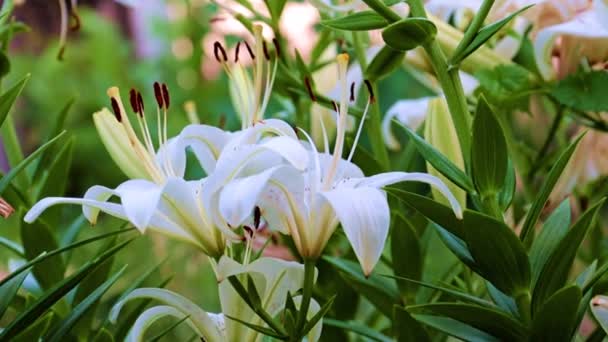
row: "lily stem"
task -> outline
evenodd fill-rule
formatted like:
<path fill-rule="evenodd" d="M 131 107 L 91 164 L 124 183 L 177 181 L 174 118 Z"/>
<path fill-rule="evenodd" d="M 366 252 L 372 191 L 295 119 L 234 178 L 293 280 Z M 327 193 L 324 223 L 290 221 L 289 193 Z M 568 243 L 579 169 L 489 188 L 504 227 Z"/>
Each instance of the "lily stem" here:
<path fill-rule="evenodd" d="M 450 59 L 450 66 L 459 64 L 461 60 L 461 55 L 470 44 L 473 40 L 482 26 L 492 7 L 495 1 L 496 0 L 484 0 L 481 6 L 478 11 L 475 15 L 465 32 L 463 38 L 459 43 L 455 50 Z"/>
<path fill-rule="evenodd" d="M 306 321 L 306 318 L 311 301 L 314 284 L 315 271 L 316 259 L 308 259 L 304 261 L 304 273 L 303 292 L 302 299 L 296 325 L 298 333 L 299 338 L 303 338 L 300 333 L 305 325 Z"/>

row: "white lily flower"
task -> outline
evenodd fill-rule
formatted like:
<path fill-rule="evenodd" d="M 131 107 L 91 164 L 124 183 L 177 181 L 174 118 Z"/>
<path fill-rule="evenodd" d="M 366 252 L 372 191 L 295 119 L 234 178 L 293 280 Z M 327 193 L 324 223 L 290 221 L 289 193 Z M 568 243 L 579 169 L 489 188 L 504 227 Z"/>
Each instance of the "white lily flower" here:
<path fill-rule="evenodd" d="M 116 304 L 112 309 L 110 315 L 110 321 L 116 322 L 122 309 L 126 303 L 134 299 L 145 298 L 157 300 L 163 304 L 148 309 L 141 314 L 131 329 L 127 337 L 127 341 L 143 341 L 145 332 L 155 321 L 167 316 L 171 316 L 181 319 L 188 317 L 186 322 L 198 335 L 211 342 L 246 341 L 264 341 L 264 336 L 240 323 L 230 319 L 226 316 L 234 317 L 242 321 L 258 325 L 265 326 L 264 322 L 252 311 L 232 287 L 227 278 L 244 274 L 251 274 L 260 297 L 264 310 L 274 317 L 281 312 L 288 292 L 293 294 L 300 288 L 304 277 L 304 269 L 301 264 L 272 258 L 261 258 L 247 265 L 242 265 L 224 255 L 220 260 L 217 266 L 217 273 L 222 313 L 216 314 L 206 312 L 190 301 L 182 296 L 165 289 L 147 288 L 136 289 Z M 321 333 L 322 323 L 320 322 L 307 334 L 308 341 L 317 341 Z M 320 310 L 319 305 L 313 300 L 307 315 L 309 319 Z M 301 296 L 293 298 L 297 307 L 300 303 Z"/>
<path fill-rule="evenodd" d="M 97 185 L 90 188 L 82 198 L 49 197 L 41 200 L 30 209 L 24 218 L 25 222 L 32 222 L 49 207 L 59 204 L 73 204 L 82 205 L 84 215 L 91 224 L 95 224 L 101 211 L 121 219 L 127 220 L 143 233 L 149 230 L 156 231 L 174 238 L 191 243 L 200 248 L 207 255 L 218 257 L 222 255 L 226 244 L 225 238 L 241 239 L 226 226 L 217 226 L 210 216 L 210 210 L 202 205 L 202 187 L 205 181 L 187 181 L 183 179 L 186 163 L 186 148 L 190 147 L 207 173 L 212 173 L 215 168 L 215 162 L 231 135 L 213 127 L 202 125 L 191 125 L 186 127 L 178 137 L 168 140 L 166 132 L 167 112 L 169 104 L 169 96 L 166 87 L 155 83 L 155 93 L 158 104 L 158 116 L 159 126 L 158 133 L 159 149 L 155 151 L 149 128 L 145 118 L 141 94 L 131 91 L 131 104 L 139 122 L 143 141 L 141 141 L 131 126 L 117 88 L 113 87 L 108 92 L 115 113 L 115 117 L 106 109 L 94 114 L 94 119 L 103 142 L 115 162 L 131 179 L 121 184 L 115 189 Z M 108 202 L 114 196 L 120 198 L 120 203 Z"/>
<path fill-rule="evenodd" d="M 384 142 L 391 150 L 399 150 L 401 146 L 398 140 L 394 135 L 392 131 L 392 121 L 396 120 L 413 130 L 417 130 L 426 118 L 428 111 L 430 102 L 439 97 L 443 97 L 442 94 L 437 96 L 430 96 L 413 99 L 400 100 L 394 103 L 387 111 L 382 122 L 382 127 Z M 463 87 L 464 92 L 466 96 L 472 95 L 475 90 L 479 85 L 477 79 L 470 75 L 463 72 L 459 72 Z"/>
<path fill-rule="evenodd" d="M 317 259 L 340 222 L 366 275 L 370 274 L 378 260 L 383 249 L 389 228 L 390 214 L 386 194 L 381 188 L 387 185 L 403 181 L 420 181 L 428 183 L 437 188 L 449 201 L 458 217 L 462 216 L 462 208 L 443 182 L 437 178 L 423 173 L 392 172 L 366 177 L 356 165 L 350 162 L 363 125 L 359 126 L 354 145 L 347 159 L 342 159 L 346 130 L 346 123 L 349 98 L 346 74 L 348 63 L 348 54 L 338 55 L 338 78 L 342 87 L 341 99 L 338 112 L 337 136 L 332 155 L 327 145 L 324 153 L 319 153 L 308 135 L 312 157 L 308 168 L 303 172 L 287 165 L 280 165 L 230 183 L 221 192 L 219 210 L 231 225 L 238 225 L 250 214 L 254 206 L 258 206 L 270 227 L 291 235 L 300 254 L 305 259 Z M 365 121 L 365 115 L 374 95 L 370 96 L 361 124 Z"/>

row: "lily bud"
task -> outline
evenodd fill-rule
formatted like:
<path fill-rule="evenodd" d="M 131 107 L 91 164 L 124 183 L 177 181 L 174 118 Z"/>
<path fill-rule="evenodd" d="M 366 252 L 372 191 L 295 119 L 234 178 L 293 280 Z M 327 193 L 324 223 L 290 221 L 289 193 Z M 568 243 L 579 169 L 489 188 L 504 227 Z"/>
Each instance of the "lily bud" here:
<path fill-rule="evenodd" d="M 427 114 L 424 136 L 427 141 L 440 152 L 444 155 L 455 165 L 459 168 L 464 171 L 464 161 L 455 127 L 448 109 L 445 99 L 439 98 L 430 99 Z M 451 182 L 428 163 L 427 168 L 428 173 L 441 179 L 447 186 L 457 200 L 461 207 L 466 208 L 466 192 Z M 432 190 L 433 197 L 438 201 L 446 205 L 449 205 L 447 198 L 433 187 Z"/>

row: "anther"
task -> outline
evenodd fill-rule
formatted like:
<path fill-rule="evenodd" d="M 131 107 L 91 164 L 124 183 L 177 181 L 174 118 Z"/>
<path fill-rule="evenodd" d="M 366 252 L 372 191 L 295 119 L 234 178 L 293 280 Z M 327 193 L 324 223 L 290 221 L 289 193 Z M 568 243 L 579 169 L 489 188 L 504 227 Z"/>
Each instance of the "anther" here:
<path fill-rule="evenodd" d="M 153 85 L 155 97 L 159 108 L 163 108 L 163 98 L 160 85 L 158 82 L 154 82 L 154 85 Z"/>
<path fill-rule="evenodd" d="M 272 41 L 274 45 L 275 49 L 275 51 L 277 58 L 280 58 L 281 54 L 281 50 L 280 45 L 277 39 L 275 38 L 273 38 Z"/>
<path fill-rule="evenodd" d="M 374 103 L 375 102 L 375 98 L 371 84 L 369 80 L 364 80 L 366 86 L 368 90 L 370 97 L 370 103 Z"/>
<path fill-rule="evenodd" d="M 130 102 L 133 112 L 138 113 L 140 112 L 139 106 L 137 98 L 137 93 L 135 89 L 131 88 L 129 95 Z"/>
<path fill-rule="evenodd" d="M 268 61 L 270 60 L 270 56 L 268 50 L 267 45 L 265 41 L 262 42 L 263 52 L 265 57 Z"/>
<path fill-rule="evenodd" d="M 244 231 L 247 232 L 247 233 L 251 239 L 253 236 L 253 229 L 251 227 L 247 226 L 243 226 Z"/>
<path fill-rule="evenodd" d="M 165 108 L 166 109 L 168 109 L 170 105 L 170 101 L 169 92 L 167 87 L 165 83 L 163 83 L 162 86 L 162 94 L 164 102 Z"/>
<path fill-rule="evenodd" d="M 333 107 L 335 112 L 339 112 L 339 109 L 335 101 L 332 100 L 331 103 Z"/>
<path fill-rule="evenodd" d="M 144 108 L 144 105 L 142 96 L 140 92 L 137 92 L 137 100 L 139 111 L 140 109 L 140 113 L 143 117 Z"/>
<path fill-rule="evenodd" d="M 246 42 L 248 41 L 244 41 L 245 47 L 246 45 L 247 50 L 250 55 L 251 59 L 255 59 L 255 54 L 254 54 L 252 49 L 248 43 Z"/>
<path fill-rule="evenodd" d="M 256 230 L 259 228 L 261 216 L 261 211 L 259 207 L 257 205 L 254 209 L 254 226 Z"/>
<path fill-rule="evenodd" d="M 116 118 L 120 123 L 122 119 L 121 115 L 120 108 L 117 101 L 113 96 L 111 99 L 111 105 Z"/>
<path fill-rule="evenodd" d="M 305 79 L 304 79 L 306 87 L 310 97 L 313 102 L 316 102 L 316 98 L 313 91 L 310 79 L 309 77 L 305 77 Z"/>
<path fill-rule="evenodd" d="M 236 63 L 237 63 L 239 58 L 239 54 L 241 43 L 240 41 L 239 41 L 236 46 L 234 61 Z"/>
<path fill-rule="evenodd" d="M 351 102 L 355 101 L 355 96 L 354 92 L 355 88 L 355 82 L 352 82 L 350 88 L 350 100 Z"/>
<path fill-rule="evenodd" d="M 227 63 L 228 59 L 228 58 L 225 50 L 221 44 L 217 40 L 214 44 L 214 51 L 215 57 L 221 64 L 222 60 Z M 220 54 L 221 52 L 222 57 L 220 60 Z"/>

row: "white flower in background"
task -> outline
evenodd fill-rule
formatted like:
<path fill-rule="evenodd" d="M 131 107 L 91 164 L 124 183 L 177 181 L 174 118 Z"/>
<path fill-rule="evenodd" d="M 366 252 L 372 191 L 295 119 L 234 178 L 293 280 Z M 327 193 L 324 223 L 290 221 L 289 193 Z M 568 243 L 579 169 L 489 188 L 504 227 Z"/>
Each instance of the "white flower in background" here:
<path fill-rule="evenodd" d="M 158 127 L 158 148 L 156 152 L 146 119 L 141 94 L 132 89 L 130 101 L 140 127 L 141 140 L 132 127 L 121 100 L 118 88 L 113 87 L 108 90 L 114 112 L 113 116 L 106 108 L 94 114 L 94 120 L 103 143 L 117 165 L 131 179 L 112 189 L 98 185 L 91 187 L 82 198 L 49 197 L 41 200 L 29 210 L 24 220 L 31 223 L 49 207 L 58 204 L 82 204 L 85 217 L 94 224 L 101 211 L 130 222 L 143 233 L 148 230 L 157 231 L 168 236 L 191 243 L 200 248 L 205 254 L 218 257 L 223 254 L 227 237 L 231 239 L 240 239 L 227 227 L 215 225 L 209 214 L 209 210 L 201 205 L 201 188 L 204 181 L 187 181 L 183 179 L 186 163 L 186 148 L 190 147 L 207 173 L 212 173 L 215 168 L 215 162 L 231 134 L 214 127 L 202 125 L 191 125 L 186 127 L 177 138 L 167 139 L 167 112 L 169 105 L 169 95 L 166 86 L 155 83 L 155 95 L 158 105 L 157 111 Z M 120 199 L 120 203 L 108 202 L 113 195 Z"/>
<path fill-rule="evenodd" d="M 166 289 L 148 288 L 136 289 L 121 300 L 111 309 L 110 319 L 113 323 L 118 321 L 120 312 L 126 303 L 135 299 L 151 299 L 161 302 L 162 305 L 153 306 L 142 313 L 135 322 L 127 337 L 126 341 L 143 341 L 147 329 L 159 319 L 170 316 L 180 319 L 187 317 L 186 322 L 199 336 L 210 342 L 255 341 L 263 341 L 265 336 L 225 316 L 233 317 L 245 322 L 265 326 L 265 324 L 247 305 L 233 288 L 227 278 L 231 276 L 237 276 L 247 274 L 251 275 L 261 300 L 264 310 L 274 317 L 283 310 L 287 293 L 295 294 L 300 288 L 304 277 L 304 267 L 299 263 L 270 258 L 261 258 L 247 265 L 242 265 L 227 257 L 222 257 L 217 266 L 217 274 L 222 312 L 217 314 L 206 312 L 187 299 Z M 322 323 L 321 321 L 307 334 L 308 341 L 317 341 L 321 333 Z M 319 311 L 320 307 L 313 299 L 307 315 L 309 319 Z M 294 303 L 298 306 L 301 300 L 301 296 L 295 296 Z"/>
<path fill-rule="evenodd" d="M 443 95 L 439 96 L 431 96 L 413 99 L 399 100 L 388 109 L 383 119 L 382 125 L 383 137 L 386 145 L 393 150 L 398 150 L 401 146 L 398 140 L 394 135 L 392 131 L 392 121 L 396 120 L 402 124 L 416 131 L 424 121 L 427 115 L 429 109 L 429 105 L 431 101 L 437 98 L 443 98 Z M 480 83 L 474 77 L 460 71 L 460 75 L 465 95 L 471 96 Z"/>
<path fill-rule="evenodd" d="M 428 183 L 440 190 L 449 201 L 458 217 L 462 216 L 462 208 L 443 182 L 435 177 L 422 173 L 389 172 L 369 177 L 365 177 L 360 169 L 350 161 L 354 153 L 369 104 L 374 100 L 371 93 L 352 148 L 346 160 L 342 158 L 344 147 L 349 100 L 348 87 L 346 77 L 349 57 L 345 53 L 337 56 L 338 66 L 338 79 L 342 88 L 338 109 L 337 135 L 332 155 L 327 144 L 323 153 L 318 153 L 309 136 L 310 150 L 306 153 L 311 155 L 309 165 L 303 172 L 287 165 L 274 167 L 248 177 L 241 178 L 226 185 L 221 192 L 219 206 L 219 210 L 230 224 L 238 225 L 249 216 L 255 206 L 259 207 L 270 228 L 290 234 L 301 256 L 305 259 L 317 259 L 340 222 L 352 246 L 365 274 L 369 275 L 380 257 L 388 234 L 390 219 L 390 212 L 385 192 L 381 188 L 387 185 L 403 181 L 419 181 Z"/>

